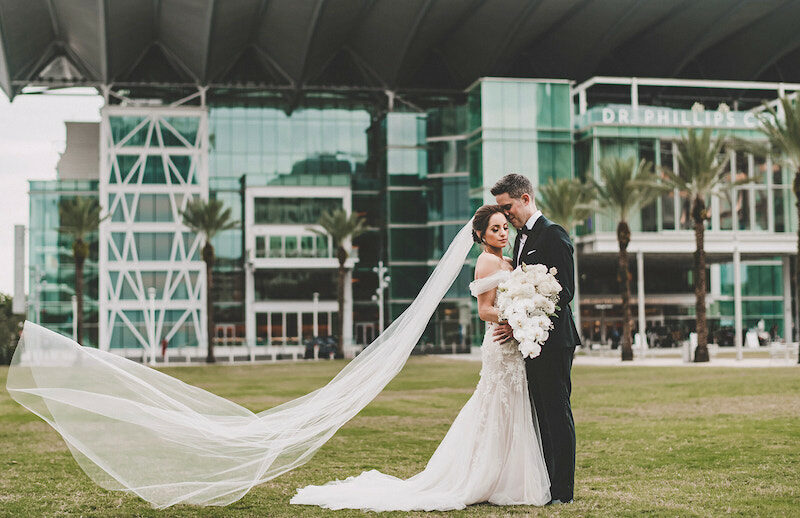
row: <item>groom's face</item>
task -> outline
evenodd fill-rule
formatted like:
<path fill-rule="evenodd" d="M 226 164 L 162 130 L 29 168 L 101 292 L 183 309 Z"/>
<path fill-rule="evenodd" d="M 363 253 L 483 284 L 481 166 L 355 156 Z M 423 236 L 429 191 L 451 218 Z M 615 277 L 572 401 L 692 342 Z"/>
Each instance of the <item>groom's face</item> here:
<path fill-rule="evenodd" d="M 507 193 L 502 193 L 496 196 L 496 203 L 500 205 L 510 224 L 519 229 L 526 223 L 532 214 L 530 195 L 524 194 L 519 198 L 513 198 Z"/>

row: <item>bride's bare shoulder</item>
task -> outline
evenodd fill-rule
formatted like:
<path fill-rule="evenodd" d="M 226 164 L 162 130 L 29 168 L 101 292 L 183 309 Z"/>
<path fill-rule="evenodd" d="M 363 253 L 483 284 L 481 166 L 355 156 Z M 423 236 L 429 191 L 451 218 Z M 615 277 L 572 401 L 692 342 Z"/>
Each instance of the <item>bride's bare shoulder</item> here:
<path fill-rule="evenodd" d="M 505 260 L 489 253 L 483 252 L 478 257 L 476 261 L 475 272 L 475 279 L 486 277 L 493 274 L 499 270 L 504 269 Z"/>

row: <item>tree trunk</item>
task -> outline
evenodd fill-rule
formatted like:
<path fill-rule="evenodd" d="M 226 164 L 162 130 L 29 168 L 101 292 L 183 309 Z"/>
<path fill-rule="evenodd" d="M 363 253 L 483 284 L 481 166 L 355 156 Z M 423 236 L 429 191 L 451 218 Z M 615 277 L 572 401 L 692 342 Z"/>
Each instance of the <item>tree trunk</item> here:
<path fill-rule="evenodd" d="M 629 361 L 633 359 L 632 344 L 632 332 L 630 302 L 630 277 L 627 250 L 631 234 L 628 224 L 624 221 L 619 221 L 617 229 L 617 235 L 619 247 L 618 278 L 620 282 L 621 289 L 623 320 L 623 328 L 621 346 L 621 357 L 623 361 Z"/>
<path fill-rule="evenodd" d="M 338 316 L 338 329 L 337 358 L 344 358 L 344 310 L 344 293 L 347 270 L 345 264 L 348 254 L 344 248 L 340 246 L 337 250 L 337 255 L 339 263 L 337 290 Z"/>
<path fill-rule="evenodd" d="M 76 337 L 79 344 L 83 345 L 83 271 L 85 262 L 87 245 L 80 239 L 73 244 L 73 251 L 75 263 L 75 291 L 77 306 L 77 313 L 74 317 L 76 320 L 77 335 Z"/>
<path fill-rule="evenodd" d="M 215 260 L 214 249 L 210 242 L 206 242 L 202 252 L 207 268 L 206 277 L 207 290 L 206 288 L 207 298 L 206 304 L 207 316 L 207 354 L 206 363 L 215 363 L 214 346 L 215 328 L 212 289 L 213 287 L 213 267 Z"/>
<path fill-rule="evenodd" d="M 704 222 L 706 218 L 706 212 L 705 201 L 699 197 L 696 197 L 693 204 L 692 215 L 694 222 L 696 249 L 694 256 L 694 262 L 695 274 L 694 285 L 696 300 L 696 319 L 697 347 L 695 353 L 694 362 L 709 362 L 708 346 L 708 335 L 705 300 L 706 296 L 706 266 L 704 246 Z"/>
<path fill-rule="evenodd" d="M 795 303 L 794 322 L 795 333 L 798 337 L 798 341 L 800 341 L 800 315 L 800 168 L 796 171 L 793 183 L 793 189 L 795 196 L 797 210 L 798 224 L 797 233 L 798 231 L 798 250 L 796 256 L 795 266 L 794 285 Z M 791 343 L 794 337 L 786 337 L 787 344 Z M 800 364 L 800 346 L 798 349 L 798 364 Z"/>

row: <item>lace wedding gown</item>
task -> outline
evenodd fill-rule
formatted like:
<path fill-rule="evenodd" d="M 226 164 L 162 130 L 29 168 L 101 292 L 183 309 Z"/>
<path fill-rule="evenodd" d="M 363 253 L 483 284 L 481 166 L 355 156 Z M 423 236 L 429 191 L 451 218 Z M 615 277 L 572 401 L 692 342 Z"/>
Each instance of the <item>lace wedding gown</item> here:
<path fill-rule="evenodd" d="M 540 437 L 529 399 L 524 361 L 514 342 L 500 344 L 493 339 L 493 323 L 488 323 L 481 350 L 482 366 L 478 385 L 422 472 L 405 480 L 372 470 L 342 481 L 337 480 L 321 486 L 309 486 L 299 489 L 290 503 L 315 505 L 331 509 L 351 508 L 377 511 L 446 510 L 461 509 L 470 504 L 485 502 L 501 505 L 544 505 L 550 500 L 548 475 L 542 453 Z M 474 296 L 494 288 L 510 273 L 498 270 L 495 274 L 472 282 L 469 287 Z"/>

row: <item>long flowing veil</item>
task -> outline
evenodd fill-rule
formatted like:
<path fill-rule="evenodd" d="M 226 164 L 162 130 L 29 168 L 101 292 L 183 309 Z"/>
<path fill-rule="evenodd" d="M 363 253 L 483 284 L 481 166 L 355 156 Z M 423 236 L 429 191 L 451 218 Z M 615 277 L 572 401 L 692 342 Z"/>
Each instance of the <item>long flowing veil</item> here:
<path fill-rule="evenodd" d="M 180 503 L 204 505 L 226 505 L 239 499 L 254 486 L 304 464 L 342 426 L 378 395 L 403 367 L 436 308 L 460 272 L 472 244 L 470 222 L 462 228 L 409 308 L 323 388 L 258 414 L 239 405 L 147 367 L 108 352 L 80 346 L 75 341 L 27 321 L 8 374 L 7 388 L 13 399 L 48 422 L 62 436 L 81 468 L 103 488 L 133 492 L 159 509 Z"/>

